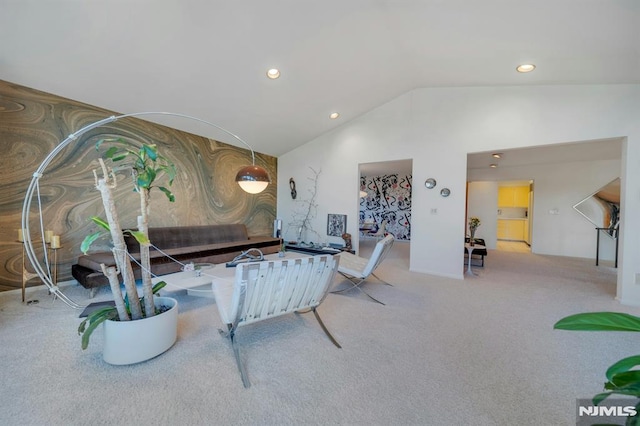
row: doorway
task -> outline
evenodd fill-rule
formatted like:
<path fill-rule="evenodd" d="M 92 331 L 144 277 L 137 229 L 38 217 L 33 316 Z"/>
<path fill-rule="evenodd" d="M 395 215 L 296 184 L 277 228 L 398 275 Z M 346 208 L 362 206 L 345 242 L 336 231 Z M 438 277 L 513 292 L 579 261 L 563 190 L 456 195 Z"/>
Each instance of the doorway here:
<path fill-rule="evenodd" d="M 498 181 L 497 221 L 496 236 L 496 249 L 500 251 L 516 252 L 521 253 L 530 253 L 533 230 L 533 216 L 532 212 L 533 208 L 534 184 L 533 180 L 519 180 L 517 181 Z"/>
<path fill-rule="evenodd" d="M 363 163 L 359 165 L 359 179 L 358 183 L 359 193 L 358 203 L 359 219 L 359 243 L 367 242 L 368 246 L 381 236 L 387 233 L 393 234 L 397 243 L 410 243 L 411 237 L 412 176 L 412 159 L 370 163 Z"/>
<path fill-rule="evenodd" d="M 578 202 L 586 197 L 599 187 L 621 175 L 623 138 L 606 139 L 503 150 L 472 153 L 467 154 L 467 179 L 470 183 L 481 182 L 497 184 L 502 181 L 535 180 L 534 197 L 528 216 L 534 227 L 534 232 L 530 233 L 531 253 L 536 254 L 590 258 L 595 258 L 596 246 L 596 234 L 590 224 L 572 207 Z"/>

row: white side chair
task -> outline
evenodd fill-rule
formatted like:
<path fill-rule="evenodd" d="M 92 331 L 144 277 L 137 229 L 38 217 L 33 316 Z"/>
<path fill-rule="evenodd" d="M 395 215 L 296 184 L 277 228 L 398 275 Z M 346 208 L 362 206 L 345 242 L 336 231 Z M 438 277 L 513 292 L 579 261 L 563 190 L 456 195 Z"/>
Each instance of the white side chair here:
<path fill-rule="evenodd" d="M 395 239 L 392 234 L 387 234 L 383 239 L 377 242 L 372 254 L 370 258 L 363 258 L 345 251 L 340 254 L 341 260 L 337 271 L 351 282 L 351 287 L 332 291 L 332 293 L 341 293 L 353 288 L 357 288 L 372 300 L 383 305 L 385 304 L 363 290 L 361 286 L 369 276 L 374 276 L 380 281 L 387 285 L 391 285 L 374 274 L 374 272 L 387 255 L 393 245 Z"/>
<path fill-rule="evenodd" d="M 375 233 L 370 233 L 367 235 L 377 239 L 381 239 L 385 237 L 388 233 L 386 229 L 387 221 L 383 220 L 378 229 Z"/>
<path fill-rule="evenodd" d="M 213 292 L 221 320 L 227 327 L 228 331 L 219 331 L 229 337 L 244 386 L 250 388 L 250 383 L 236 343 L 236 334 L 238 327 L 290 313 L 312 311 L 324 332 L 337 347 L 342 348 L 325 326 L 316 309 L 326 298 L 339 264 L 340 256 L 322 255 L 318 256 L 240 264 L 236 266 L 235 280 L 214 279 L 212 285 Z"/>

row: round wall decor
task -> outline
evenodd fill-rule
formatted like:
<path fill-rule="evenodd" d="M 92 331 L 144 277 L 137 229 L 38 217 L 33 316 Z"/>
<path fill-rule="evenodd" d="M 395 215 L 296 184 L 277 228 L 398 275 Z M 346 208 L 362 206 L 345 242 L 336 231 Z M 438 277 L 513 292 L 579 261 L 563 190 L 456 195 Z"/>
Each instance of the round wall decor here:
<path fill-rule="evenodd" d="M 429 189 L 433 189 L 436 185 L 436 180 L 433 178 L 427 178 L 425 182 L 425 187 Z"/>

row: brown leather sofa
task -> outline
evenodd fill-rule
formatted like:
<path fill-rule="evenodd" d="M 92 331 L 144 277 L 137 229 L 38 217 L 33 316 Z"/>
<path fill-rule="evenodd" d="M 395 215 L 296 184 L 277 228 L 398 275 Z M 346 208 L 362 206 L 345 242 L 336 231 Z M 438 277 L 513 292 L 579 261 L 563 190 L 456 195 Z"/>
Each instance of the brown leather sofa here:
<path fill-rule="evenodd" d="M 152 246 L 150 250 L 151 266 L 152 274 L 161 275 L 180 271 L 182 267 L 180 263 L 221 263 L 228 262 L 243 251 L 253 248 L 257 248 L 265 254 L 275 253 L 279 250 L 281 241 L 277 238 L 258 236 L 249 237 L 244 224 L 185 226 L 149 228 L 149 236 Z M 108 279 L 102 274 L 101 264 L 108 266 L 114 265 L 115 261 L 111 252 L 98 252 L 80 256 L 76 264 L 72 265 L 72 275 L 82 286 L 91 290 L 93 294 L 98 287 L 108 284 Z M 131 236 L 125 238 L 128 250 L 139 261 L 139 243 Z M 132 261 L 135 277 L 140 279 L 140 267 Z M 157 251 L 155 247 L 163 252 Z"/>

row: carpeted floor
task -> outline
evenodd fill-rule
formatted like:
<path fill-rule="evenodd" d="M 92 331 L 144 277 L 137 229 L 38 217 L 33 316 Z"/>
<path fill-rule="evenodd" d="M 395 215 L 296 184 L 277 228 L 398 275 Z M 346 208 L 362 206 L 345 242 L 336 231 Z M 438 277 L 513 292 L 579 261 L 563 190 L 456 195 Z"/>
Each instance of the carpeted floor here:
<path fill-rule="evenodd" d="M 591 260 L 491 251 L 478 277 L 456 280 L 408 272 L 408 244 L 396 243 L 391 254 L 378 271 L 378 275 L 395 286 L 385 286 L 372 279 L 365 288 L 388 305 L 375 304 L 357 291 L 329 295 L 318 311 L 344 349 L 337 349 L 326 337 L 311 314 L 291 315 L 239 329 L 238 339 L 252 385 L 250 389 L 243 388 L 229 342 L 217 332 L 221 325 L 213 300 L 178 294 L 180 312 L 178 341 L 168 352 L 152 360 L 132 366 L 116 367 L 105 364 L 101 357 L 101 331 L 96 332 L 88 350 L 82 352 L 76 331 L 79 312 L 51 299 L 43 288 L 29 289 L 28 298 L 40 300 L 38 304 L 22 305 L 19 292 L 0 293 L 0 322 L 2 403 L 0 425 L 97 425 L 106 424 L 211 425 L 249 424 L 502 425 L 575 425 L 576 398 L 588 398 L 601 391 L 606 368 L 622 357 L 640 353 L 640 339 L 632 333 L 589 333 L 552 330 L 553 324 L 561 317 L 582 311 L 609 310 L 640 314 L 640 309 L 622 306 L 615 301 L 616 271 L 610 267 L 596 267 Z M 87 290 L 73 286 L 64 292 L 78 302 L 89 303 Z M 101 291 L 93 301 L 108 298 L 107 291 Z"/>

